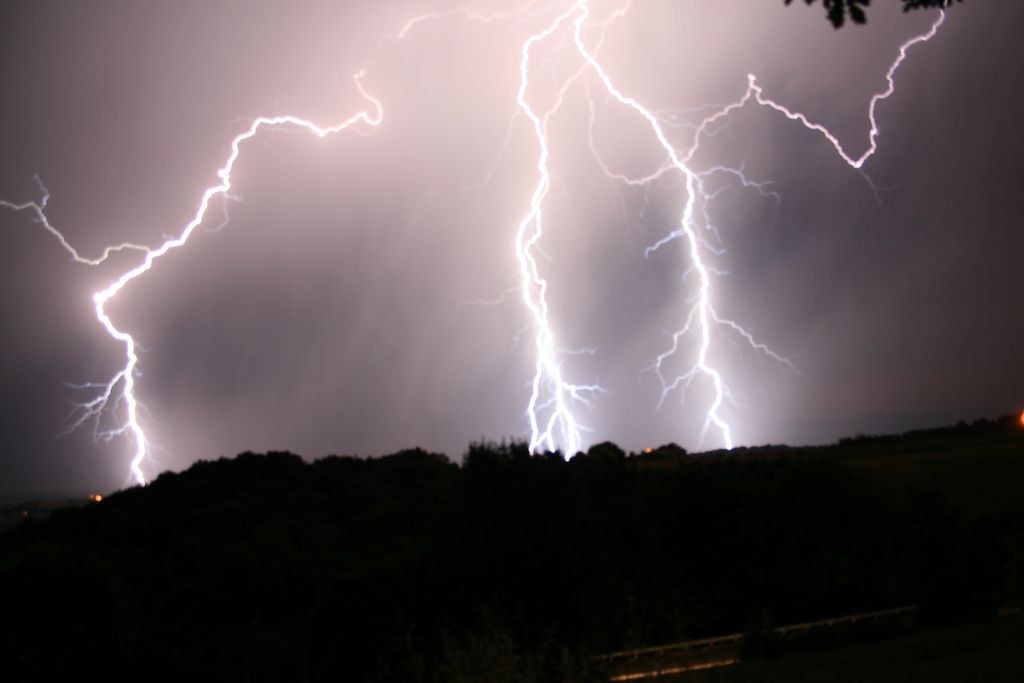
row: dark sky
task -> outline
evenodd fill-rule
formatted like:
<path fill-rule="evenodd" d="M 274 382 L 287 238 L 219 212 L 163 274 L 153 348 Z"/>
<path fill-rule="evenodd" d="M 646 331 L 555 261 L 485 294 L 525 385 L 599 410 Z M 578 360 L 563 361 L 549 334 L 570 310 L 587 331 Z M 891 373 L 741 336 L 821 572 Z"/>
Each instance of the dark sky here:
<path fill-rule="evenodd" d="M 381 454 L 414 444 L 460 456 L 471 439 L 527 436 L 526 410 L 535 356 L 530 318 L 517 293 L 502 295 L 519 281 L 513 238 L 536 182 L 537 142 L 516 103 L 521 45 L 572 3 L 540 2 L 525 16 L 483 23 L 455 14 L 419 25 L 400 41 L 388 40 L 411 15 L 457 8 L 457 3 L 33 1 L 0 3 L 0 198 L 17 203 L 40 199 L 35 173 L 51 191 L 48 218 L 85 255 L 125 240 L 154 246 L 184 227 L 227 155 L 229 141 L 260 114 L 292 113 L 329 126 L 364 106 L 350 76 L 368 63 L 364 84 L 384 105 L 384 123 L 320 140 L 307 134 L 266 130 L 245 145 L 235 171 L 229 224 L 218 231 L 221 202 L 190 242 L 126 288 L 109 306 L 111 316 L 143 346 L 137 390 L 153 450 L 146 475 L 245 450 L 287 449 L 312 457 L 333 453 Z M 879 105 L 880 151 L 860 174 L 842 162 L 823 138 L 763 107 L 749 106 L 731 115 L 703 144 L 694 167 L 742 166 L 751 179 L 772 181 L 778 200 L 724 181 L 708 212 L 728 253 L 714 256 L 714 306 L 795 364 L 799 375 L 720 333 L 711 356 L 736 398 L 724 408 L 738 444 L 826 442 L 855 433 L 901 430 L 1011 412 L 1024 407 L 1024 241 L 1020 213 L 1024 64 L 1024 4 L 1011 0 L 970 1 L 954 8 L 935 40 L 913 49 L 897 76 L 897 94 Z M 665 161 L 641 119 L 610 101 L 590 73 L 572 87 L 550 128 L 552 181 L 539 263 L 550 281 L 551 320 L 560 346 L 594 353 L 562 356 L 567 377 L 608 390 L 575 411 L 590 443 L 611 439 L 631 449 L 673 441 L 691 449 L 720 447 L 718 434 L 698 441 L 710 393 L 701 381 L 658 408 L 659 381 L 643 369 L 672 343 L 668 332 L 682 326 L 697 284 L 680 241 L 645 259 L 644 248 L 675 228 L 686 196 L 679 176 L 668 176 L 645 191 L 604 178 L 587 144 L 588 91 L 595 102 L 594 139 L 606 161 L 625 173 L 646 174 Z M 782 6 L 782 2 L 639 0 L 609 31 L 600 59 L 620 87 L 662 117 L 675 145 L 688 146 L 692 130 L 667 123 L 699 119 L 701 106 L 735 101 L 753 71 L 769 96 L 830 127 L 853 154 L 867 147 L 867 105 L 902 41 L 927 29 L 934 13 L 900 13 L 896 2 L 876 2 L 866 27 L 830 28 L 820 7 Z M 58 438 L 75 401 L 92 396 L 67 384 L 106 381 L 123 365 L 122 351 L 93 318 L 91 295 L 139 261 L 127 253 L 95 269 L 75 263 L 28 213 L 0 208 L 3 310 L 0 493 L 127 485 L 130 442 L 94 443 L 90 429 Z M 538 48 L 530 94 L 540 104 L 579 63 L 567 33 Z M 524 3 L 476 3 L 480 10 L 514 11 Z M 593 1 L 594 15 L 603 16 L 621 4 Z"/>

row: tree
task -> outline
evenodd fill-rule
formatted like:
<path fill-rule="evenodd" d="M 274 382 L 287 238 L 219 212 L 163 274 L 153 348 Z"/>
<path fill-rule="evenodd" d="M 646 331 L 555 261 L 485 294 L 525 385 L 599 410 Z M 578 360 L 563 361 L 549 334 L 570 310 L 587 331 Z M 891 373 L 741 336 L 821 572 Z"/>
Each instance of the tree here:
<path fill-rule="evenodd" d="M 864 24 L 867 18 L 865 8 L 871 4 L 871 0 L 822 0 L 828 18 L 836 29 L 844 25 L 847 15 L 854 23 Z M 945 8 L 950 6 L 955 2 L 962 2 L 962 0 L 902 0 L 905 11 L 927 8 Z M 805 0 L 806 4 L 810 5 L 818 0 Z M 786 5 L 792 4 L 792 0 L 784 0 Z"/>

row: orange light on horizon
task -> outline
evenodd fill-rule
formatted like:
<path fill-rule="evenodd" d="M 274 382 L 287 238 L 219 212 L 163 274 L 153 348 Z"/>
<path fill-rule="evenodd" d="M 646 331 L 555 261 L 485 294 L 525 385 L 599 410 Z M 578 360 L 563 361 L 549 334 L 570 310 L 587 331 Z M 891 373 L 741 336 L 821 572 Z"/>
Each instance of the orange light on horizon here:
<path fill-rule="evenodd" d="M 1022 410 L 1019 417 L 1019 421 L 1022 427 L 1024 427 L 1024 410 Z"/>
<path fill-rule="evenodd" d="M 88 497 L 94 502 L 98 503 L 102 501 L 103 500 L 103 496 L 102 495 L 97 493 L 98 494 L 93 494 Z"/>

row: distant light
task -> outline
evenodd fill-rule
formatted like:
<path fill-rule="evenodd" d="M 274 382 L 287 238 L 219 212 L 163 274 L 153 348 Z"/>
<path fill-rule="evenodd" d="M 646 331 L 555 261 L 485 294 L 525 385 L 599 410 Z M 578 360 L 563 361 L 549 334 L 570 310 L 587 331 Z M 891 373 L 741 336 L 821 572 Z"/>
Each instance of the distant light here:
<path fill-rule="evenodd" d="M 654 448 L 649 447 L 644 450 L 645 454 L 649 454 L 653 453 Z M 1022 420 L 1024 420 L 1024 414 L 1022 414 Z"/>
<path fill-rule="evenodd" d="M 1024 427 L 1024 411 L 1022 411 L 1019 417 L 1019 421 L 1022 427 L 1023 425 Z"/>
<path fill-rule="evenodd" d="M 97 503 L 101 502 L 103 500 L 103 496 L 102 495 L 97 493 L 98 494 L 92 494 L 89 496 L 90 500 L 91 500 Z"/>

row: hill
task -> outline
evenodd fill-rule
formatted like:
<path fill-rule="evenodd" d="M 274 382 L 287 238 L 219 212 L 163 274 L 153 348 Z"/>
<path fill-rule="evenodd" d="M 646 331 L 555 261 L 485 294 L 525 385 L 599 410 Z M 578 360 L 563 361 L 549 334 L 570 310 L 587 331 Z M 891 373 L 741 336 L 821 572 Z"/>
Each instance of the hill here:
<path fill-rule="evenodd" d="M 473 444 L 460 467 L 441 455 L 412 449 L 381 458 L 332 457 L 308 463 L 289 453 L 251 454 L 196 465 L 81 508 L 66 509 L 0 534 L 0 590 L 5 622 L 0 645 L 7 680 L 37 680 L 100 671 L 117 678 L 263 681 L 535 681 L 606 680 L 592 657 L 603 652 L 914 604 L 925 623 L 944 623 L 992 613 L 999 607 L 1024 604 L 1024 512 L 1015 492 L 1023 482 L 1024 434 L 1010 418 L 941 430 L 845 440 L 833 447 L 740 449 L 729 454 L 691 455 L 674 446 L 631 455 L 604 443 L 566 462 L 558 455 L 530 456 L 522 444 Z"/>

